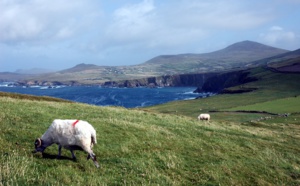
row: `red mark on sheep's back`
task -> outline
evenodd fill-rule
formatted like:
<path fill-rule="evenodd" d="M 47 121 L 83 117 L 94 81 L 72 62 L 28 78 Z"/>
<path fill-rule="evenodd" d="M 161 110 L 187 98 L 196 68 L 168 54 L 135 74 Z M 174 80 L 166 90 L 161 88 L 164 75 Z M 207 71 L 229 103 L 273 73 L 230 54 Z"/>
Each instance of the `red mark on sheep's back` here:
<path fill-rule="evenodd" d="M 74 128 L 75 126 L 79 121 L 80 120 L 76 120 L 72 125 Z"/>

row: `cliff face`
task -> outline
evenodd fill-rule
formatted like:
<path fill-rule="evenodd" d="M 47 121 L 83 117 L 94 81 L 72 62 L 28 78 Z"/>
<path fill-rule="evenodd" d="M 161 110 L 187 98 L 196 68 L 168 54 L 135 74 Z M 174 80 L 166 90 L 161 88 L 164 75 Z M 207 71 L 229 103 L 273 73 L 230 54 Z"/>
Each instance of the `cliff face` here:
<path fill-rule="evenodd" d="M 190 74 L 170 75 L 154 77 L 145 78 L 132 80 L 114 81 L 109 81 L 102 84 L 97 84 L 106 87 L 125 87 L 129 88 L 142 87 L 169 87 L 190 86 L 199 87 L 193 92 L 203 92 L 226 93 L 236 93 L 234 92 L 224 92 L 224 89 L 230 87 L 243 84 L 249 82 L 257 80 L 256 78 L 249 77 L 249 71 L 240 70 L 240 71 L 227 72 L 219 73 L 208 73 Z M 64 82 L 54 81 L 56 82 L 48 81 L 19 81 L 17 85 L 26 86 L 30 86 L 34 85 L 47 86 L 67 85 L 74 86 L 78 86 L 83 85 L 75 81 Z"/>
<path fill-rule="evenodd" d="M 203 73 L 201 74 L 191 74 L 171 75 L 163 76 L 146 78 L 133 80 L 117 81 L 112 81 L 106 82 L 102 85 L 104 86 L 111 87 L 130 87 L 130 88 L 143 86 L 148 87 L 154 87 L 185 86 L 193 86 L 197 87 L 202 86 L 207 79 L 217 74 L 215 73 Z"/>
<path fill-rule="evenodd" d="M 198 87 L 196 91 L 194 92 L 214 92 L 218 93 L 222 92 L 223 89 L 230 87 L 239 85 L 257 80 L 257 79 L 253 77 L 249 77 L 249 75 L 250 73 L 246 71 L 235 71 L 233 72 L 221 73 L 211 77 L 207 79 L 207 80 L 203 85 L 202 87 Z"/>

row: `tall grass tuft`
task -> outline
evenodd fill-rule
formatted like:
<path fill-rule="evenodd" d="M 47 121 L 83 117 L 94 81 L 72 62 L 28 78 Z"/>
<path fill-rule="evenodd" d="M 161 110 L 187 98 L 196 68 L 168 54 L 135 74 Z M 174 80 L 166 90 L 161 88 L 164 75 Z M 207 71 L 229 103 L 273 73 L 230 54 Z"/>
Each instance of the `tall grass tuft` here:
<path fill-rule="evenodd" d="M 8 152 L 0 154 L 0 184 L 3 185 L 22 185 L 25 183 L 29 183 L 35 180 L 33 171 L 36 171 L 34 165 L 34 163 L 33 158 L 30 158 L 20 155 L 20 153 L 15 150 L 8 150 Z"/>

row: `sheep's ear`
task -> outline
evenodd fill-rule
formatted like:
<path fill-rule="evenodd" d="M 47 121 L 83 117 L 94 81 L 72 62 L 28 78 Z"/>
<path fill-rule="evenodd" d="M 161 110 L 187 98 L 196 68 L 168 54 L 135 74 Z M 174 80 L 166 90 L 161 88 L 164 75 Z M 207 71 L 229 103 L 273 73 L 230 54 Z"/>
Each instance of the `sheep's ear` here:
<path fill-rule="evenodd" d="M 37 138 L 35 142 L 35 147 L 37 148 L 41 146 L 42 144 L 42 140 L 39 138 Z"/>

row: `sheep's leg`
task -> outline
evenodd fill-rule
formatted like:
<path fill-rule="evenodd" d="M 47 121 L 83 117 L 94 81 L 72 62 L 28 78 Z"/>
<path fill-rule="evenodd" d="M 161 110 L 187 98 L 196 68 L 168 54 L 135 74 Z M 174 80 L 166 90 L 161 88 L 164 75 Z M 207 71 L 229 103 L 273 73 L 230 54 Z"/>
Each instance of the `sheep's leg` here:
<path fill-rule="evenodd" d="M 89 152 L 87 159 L 92 158 L 93 161 L 95 166 L 98 168 L 99 168 L 99 163 L 97 161 L 96 156 L 92 151 L 90 154 Z"/>
<path fill-rule="evenodd" d="M 93 161 L 95 166 L 98 168 L 100 167 L 99 164 L 96 159 L 96 156 L 93 152 L 91 148 L 91 145 L 92 141 L 88 143 L 86 143 L 88 142 L 83 140 L 82 142 L 83 142 L 81 147 L 82 147 L 84 151 L 88 153 L 87 159 L 90 159 L 90 157 Z"/>
<path fill-rule="evenodd" d="M 61 156 L 61 152 L 62 146 L 60 145 L 58 145 L 58 153 L 57 158 L 59 159 Z"/>
<path fill-rule="evenodd" d="M 90 159 L 90 157 L 93 161 L 95 166 L 98 168 L 100 167 L 98 162 L 97 161 L 96 156 L 91 149 L 85 148 L 84 147 L 84 152 L 85 150 L 88 154 L 87 159 Z"/>
<path fill-rule="evenodd" d="M 70 151 L 72 155 L 73 160 L 76 161 L 77 159 L 73 151 L 74 150 L 70 150 Z"/>

